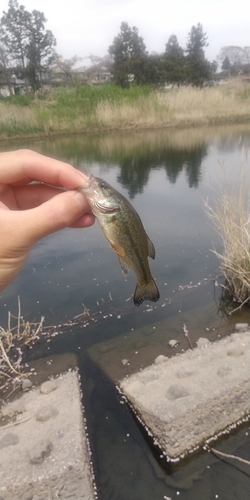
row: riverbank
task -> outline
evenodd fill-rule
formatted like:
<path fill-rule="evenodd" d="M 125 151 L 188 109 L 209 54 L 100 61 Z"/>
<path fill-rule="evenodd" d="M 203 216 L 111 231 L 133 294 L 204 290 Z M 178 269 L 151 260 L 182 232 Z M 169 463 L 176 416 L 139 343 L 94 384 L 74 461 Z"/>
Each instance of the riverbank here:
<path fill-rule="evenodd" d="M 121 130 L 138 130 L 211 125 L 226 123 L 242 123 L 250 120 L 250 85 L 239 80 L 233 80 L 220 85 L 201 89 L 190 87 L 183 87 L 160 91 L 147 87 L 132 87 L 128 89 L 122 89 L 113 85 L 94 88 L 90 87 L 82 87 L 58 89 L 47 95 L 36 96 L 15 96 L 0 101 L 0 140 L 43 137 L 60 135 Z"/>

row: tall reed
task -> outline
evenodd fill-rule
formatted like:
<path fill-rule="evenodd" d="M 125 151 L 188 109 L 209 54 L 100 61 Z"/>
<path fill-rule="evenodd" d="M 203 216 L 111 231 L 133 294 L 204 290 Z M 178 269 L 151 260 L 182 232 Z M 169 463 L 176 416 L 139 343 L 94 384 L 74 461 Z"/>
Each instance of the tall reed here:
<path fill-rule="evenodd" d="M 214 248 L 213 252 L 217 255 L 220 260 L 220 266 L 225 278 L 225 287 L 232 299 L 242 304 L 250 301 L 250 209 L 249 182 L 243 177 L 240 184 L 237 188 L 229 190 L 228 186 L 223 186 L 219 195 L 219 198 L 215 204 L 215 209 L 213 209 L 205 202 L 205 209 L 222 240 L 224 248 L 224 253 L 220 254 Z"/>

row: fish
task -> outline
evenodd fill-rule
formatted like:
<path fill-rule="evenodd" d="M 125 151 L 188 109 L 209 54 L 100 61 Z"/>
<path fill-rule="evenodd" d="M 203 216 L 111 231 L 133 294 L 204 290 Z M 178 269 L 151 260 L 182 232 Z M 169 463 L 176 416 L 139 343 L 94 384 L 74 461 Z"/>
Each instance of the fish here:
<path fill-rule="evenodd" d="M 83 191 L 91 207 L 92 211 L 99 223 L 104 234 L 118 257 L 122 272 L 126 276 L 130 268 L 133 270 L 137 278 L 137 283 L 134 294 L 134 304 L 138 306 L 147 300 L 156 302 L 160 299 L 160 294 L 156 284 L 151 274 L 148 261 L 148 256 L 155 260 L 155 249 L 153 243 L 147 235 L 144 228 L 140 217 L 131 203 L 120 193 L 104 180 L 98 177 L 91 175 L 83 187 L 79 188 Z"/>

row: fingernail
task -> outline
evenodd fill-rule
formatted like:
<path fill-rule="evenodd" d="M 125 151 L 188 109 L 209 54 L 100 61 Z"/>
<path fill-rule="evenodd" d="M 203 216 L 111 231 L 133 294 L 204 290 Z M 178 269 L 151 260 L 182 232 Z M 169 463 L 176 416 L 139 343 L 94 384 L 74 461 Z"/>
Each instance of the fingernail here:
<path fill-rule="evenodd" d="M 79 172 L 84 179 L 87 180 L 89 179 L 89 176 L 86 174 L 80 171 Z"/>
<path fill-rule="evenodd" d="M 86 183 L 89 179 L 89 177 L 85 174 L 82 172 L 80 172 L 81 176 L 83 179 L 83 183 L 80 184 L 84 187 L 85 187 Z"/>
<path fill-rule="evenodd" d="M 89 182 L 89 178 L 83 178 L 83 181 L 81 183 L 76 189 L 83 189 L 87 187 Z"/>

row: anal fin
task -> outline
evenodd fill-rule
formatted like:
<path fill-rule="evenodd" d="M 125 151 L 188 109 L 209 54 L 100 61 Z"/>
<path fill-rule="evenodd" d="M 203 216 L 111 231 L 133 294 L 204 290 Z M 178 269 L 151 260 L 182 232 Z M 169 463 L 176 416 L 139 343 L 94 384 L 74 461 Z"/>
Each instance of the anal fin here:
<path fill-rule="evenodd" d="M 129 271 L 129 268 L 127 264 L 123 261 L 121 257 L 120 258 L 118 254 L 118 257 L 121 269 L 124 276 L 126 277 Z"/>

